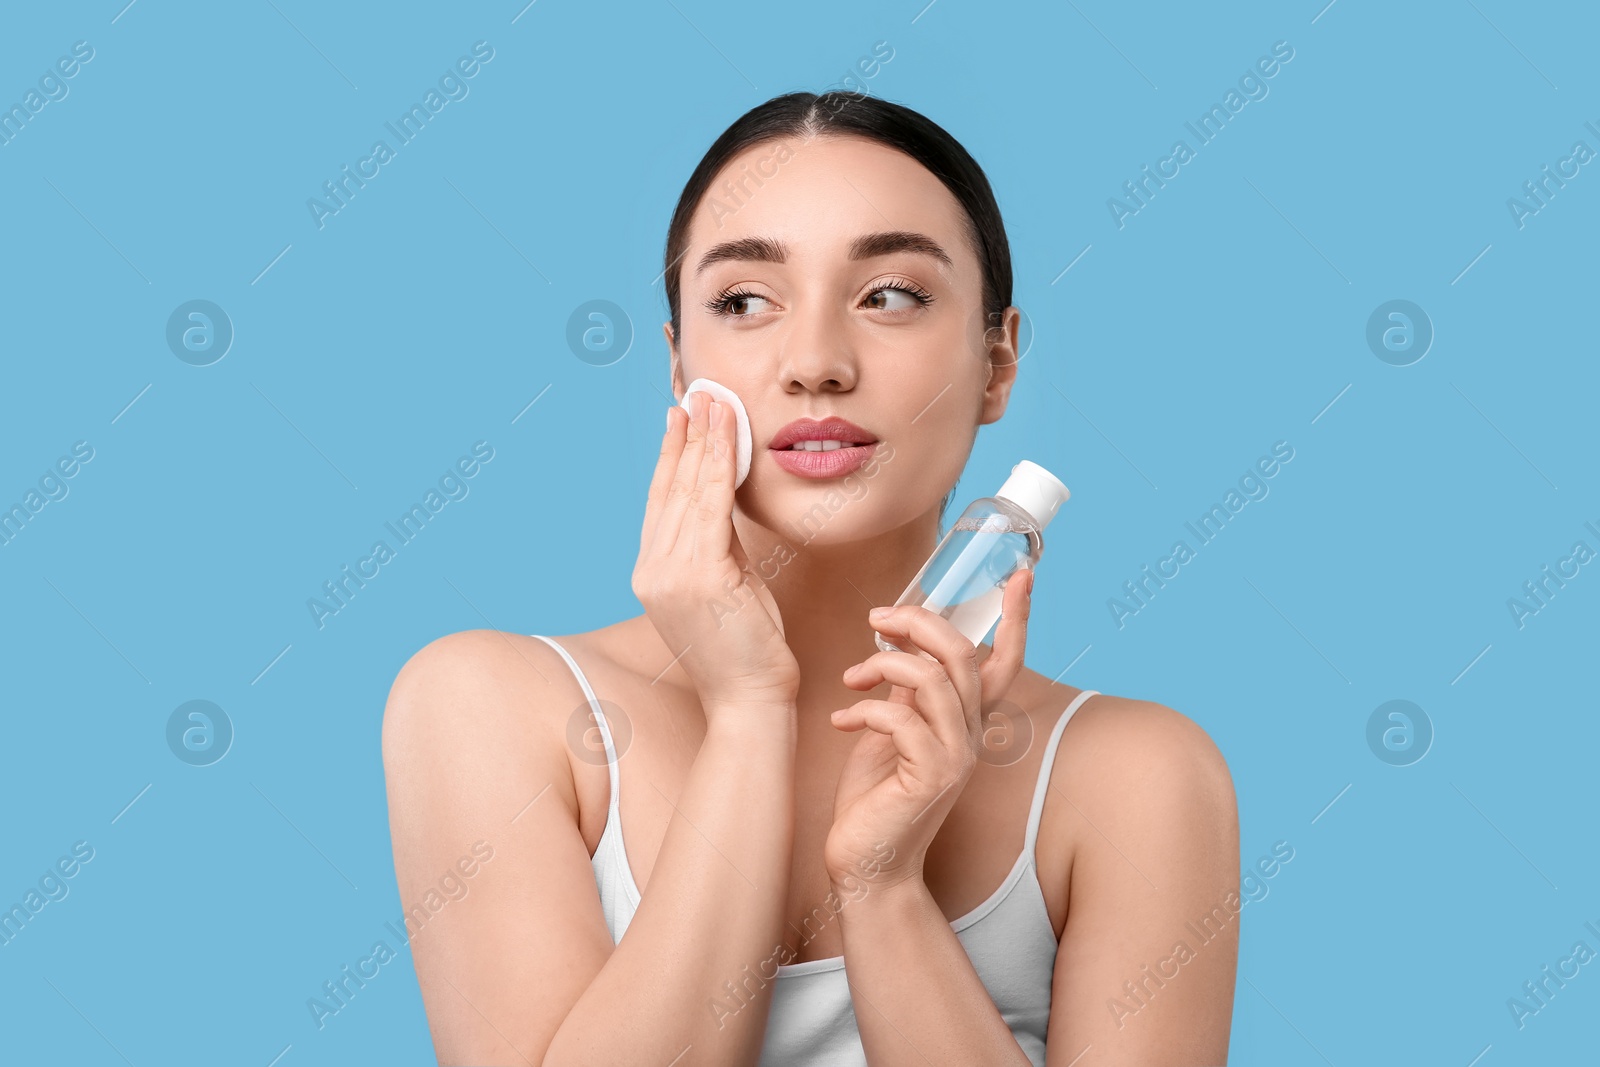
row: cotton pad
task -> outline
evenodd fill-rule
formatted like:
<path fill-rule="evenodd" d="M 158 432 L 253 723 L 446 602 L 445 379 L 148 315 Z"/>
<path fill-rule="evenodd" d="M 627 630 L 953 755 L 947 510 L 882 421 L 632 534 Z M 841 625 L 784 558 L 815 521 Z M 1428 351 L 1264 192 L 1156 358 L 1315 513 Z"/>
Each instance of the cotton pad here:
<path fill-rule="evenodd" d="M 735 488 L 741 485 L 748 475 L 753 450 L 751 429 L 746 411 L 739 397 L 731 390 L 716 381 L 706 378 L 697 378 L 688 385 L 680 405 L 687 409 L 689 396 L 698 391 L 707 393 L 711 398 L 729 404 L 736 417 L 736 467 Z"/>

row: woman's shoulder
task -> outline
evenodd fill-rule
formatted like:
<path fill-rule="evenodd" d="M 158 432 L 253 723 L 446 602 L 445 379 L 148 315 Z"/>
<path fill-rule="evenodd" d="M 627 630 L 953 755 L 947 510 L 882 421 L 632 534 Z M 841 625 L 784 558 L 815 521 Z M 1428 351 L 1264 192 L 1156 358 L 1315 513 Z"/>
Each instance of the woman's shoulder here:
<path fill-rule="evenodd" d="M 1161 703 L 1097 691 L 1077 708 L 1062 735 L 1057 761 L 1063 780 L 1077 783 L 1097 796 L 1114 796 L 1135 789 L 1154 804 L 1170 808 L 1202 794 L 1232 804 L 1232 779 L 1224 756 L 1206 730 L 1187 715 Z M 1068 704 L 1064 696 L 1051 700 L 1047 694 L 1062 687 L 1043 678 L 1043 697 L 1039 706 L 1052 709 Z"/>
<path fill-rule="evenodd" d="M 633 618 L 594 630 L 547 635 L 560 649 L 534 634 L 483 628 L 453 632 L 435 638 L 410 655 L 392 682 L 384 719 L 385 735 L 400 728 L 428 734 L 448 729 L 459 734 L 533 728 L 564 733 L 567 718 L 587 703 L 578 679 L 560 651 L 570 654 L 595 689 L 604 691 L 617 670 L 627 668 L 628 649 L 638 645 Z"/>
<path fill-rule="evenodd" d="M 614 660 L 616 650 L 624 645 L 637 619 L 626 619 L 597 629 L 560 634 L 535 634 L 484 628 L 452 632 L 433 639 L 412 654 L 401 668 L 396 683 L 421 678 L 443 678 L 456 681 L 483 677 L 486 671 L 493 678 L 504 681 L 506 671 L 514 676 L 522 671 L 544 672 L 545 662 L 557 664 L 562 672 L 571 673 L 557 650 L 540 637 L 549 638 L 582 662 L 586 655 L 600 657 L 609 663 Z"/>
<path fill-rule="evenodd" d="M 391 688 L 391 694 L 422 690 L 442 696 L 451 692 L 472 693 L 479 697 L 499 692 L 551 673 L 546 667 L 547 662 L 560 663 L 559 653 L 532 635 L 484 628 L 456 631 L 434 638 L 410 655 L 398 672 Z"/>
<path fill-rule="evenodd" d="M 412 778 L 467 773 L 482 782 L 492 777 L 471 772 L 513 759 L 533 764 L 535 771 L 562 785 L 561 792 L 571 794 L 566 739 L 568 719 L 586 701 L 577 680 L 556 649 L 531 634 L 488 629 L 469 629 L 435 637 L 409 656 L 392 682 L 382 717 L 382 755 L 389 774 Z M 598 631 L 553 636 L 555 640 L 584 663 Z"/>

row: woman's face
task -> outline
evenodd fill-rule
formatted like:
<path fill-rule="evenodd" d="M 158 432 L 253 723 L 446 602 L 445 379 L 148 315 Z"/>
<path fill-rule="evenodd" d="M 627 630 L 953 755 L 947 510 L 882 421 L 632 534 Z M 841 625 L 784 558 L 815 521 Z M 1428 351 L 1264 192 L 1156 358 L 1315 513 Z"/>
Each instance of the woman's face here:
<path fill-rule="evenodd" d="M 716 177 L 693 216 L 680 269 L 680 337 L 677 345 L 666 323 L 677 398 L 695 377 L 713 378 L 739 394 L 750 420 L 754 445 L 750 473 L 738 494 L 739 510 L 763 526 L 818 544 L 848 542 L 902 526 L 936 509 L 966 463 L 978 426 L 1000 418 L 1015 376 L 1017 311 L 1006 309 L 1002 329 L 984 331 L 981 270 L 960 203 L 932 173 L 904 153 L 855 136 L 757 144 L 731 160 Z M 877 438 L 866 463 L 852 473 L 827 478 L 805 477 L 782 464 L 770 447 L 777 432 L 795 419 L 840 416 Z"/>

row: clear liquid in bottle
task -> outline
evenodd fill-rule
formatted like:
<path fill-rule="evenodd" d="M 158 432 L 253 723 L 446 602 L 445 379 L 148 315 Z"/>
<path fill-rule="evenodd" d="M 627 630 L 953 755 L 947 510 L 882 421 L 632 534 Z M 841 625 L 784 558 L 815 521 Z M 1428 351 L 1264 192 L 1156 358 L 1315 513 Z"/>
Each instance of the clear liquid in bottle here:
<path fill-rule="evenodd" d="M 954 627 L 976 645 L 982 642 L 1000 617 L 1005 583 L 1020 569 L 1035 567 L 1043 552 L 1042 531 L 1071 493 L 1064 484 L 1039 465 L 1023 459 L 1014 467 L 1010 476 L 995 496 L 979 498 L 967 506 L 895 603 L 921 605 L 949 620 Z M 877 633 L 874 640 L 881 650 L 904 651 Z"/>

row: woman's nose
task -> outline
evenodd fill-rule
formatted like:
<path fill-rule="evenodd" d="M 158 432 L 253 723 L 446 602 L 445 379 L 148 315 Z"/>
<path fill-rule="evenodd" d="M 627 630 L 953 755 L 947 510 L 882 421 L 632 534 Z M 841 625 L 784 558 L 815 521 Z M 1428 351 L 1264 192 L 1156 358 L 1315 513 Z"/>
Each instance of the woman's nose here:
<path fill-rule="evenodd" d="M 848 336 L 845 323 L 826 313 L 816 312 L 791 316 L 792 328 L 783 341 L 779 369 L 782 385 L 787 390 L 797 389 L 811 392 L 846 391 L 855 387 L 858 374 L 858 361 L 852 340 Z"/>

